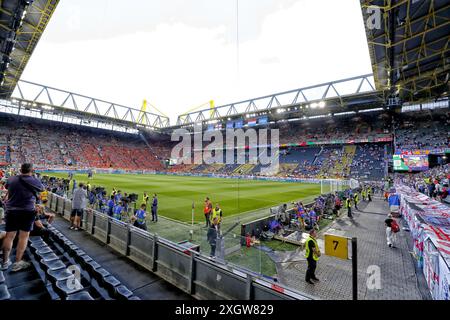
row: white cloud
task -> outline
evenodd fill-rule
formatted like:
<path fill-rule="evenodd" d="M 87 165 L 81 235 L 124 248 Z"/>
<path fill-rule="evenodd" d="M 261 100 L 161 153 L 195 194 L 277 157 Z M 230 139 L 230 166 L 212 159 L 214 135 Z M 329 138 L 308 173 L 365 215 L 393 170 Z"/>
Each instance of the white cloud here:
<path fill-rule="evenodd" d="M 296 2 L 265 15 L 255 37 L 241 37 L 246 40 L 240 44 L 239 79 L 237 75 L 235 33 L 234 25 L 222 24 L 209 27 L 193 26 L 188 23 L 169 21 L 159 24 L 152 29 L 117 35 L 106 33 L 103 39 L 66 42 L 45 41 L 45 33 L 23 75 L 24 79 L 139 108 L 144 98 L 170 116 L 173 124 L 177 115 L 213 98 L 218 105 L 243 99 L 370 72 L 369 56 L 358 2 L 351 0 L 310 0 Z M 247 29 L 252 29 L 245 15 L 240 18 L 240 34 L 245 35 Z"/>

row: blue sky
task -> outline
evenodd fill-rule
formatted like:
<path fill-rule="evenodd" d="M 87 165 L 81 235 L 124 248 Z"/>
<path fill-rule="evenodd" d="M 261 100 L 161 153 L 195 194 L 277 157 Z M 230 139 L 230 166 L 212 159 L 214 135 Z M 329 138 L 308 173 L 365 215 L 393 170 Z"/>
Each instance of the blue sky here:
<path fill-rule="evenodd" d="M 173 124 L 177 115 L 213 99 L 217 105 L 314 84 L 372 72 L 359 0 L 130 0 L 125 2 L 117 0 L 61 0 L 47 28 L 24 71 L 22 79 L 44 84 L 137 108 L 146 99 L 170 117 Z M 237 3 L 239 7 L 239 47 L 237 43 Z"/>

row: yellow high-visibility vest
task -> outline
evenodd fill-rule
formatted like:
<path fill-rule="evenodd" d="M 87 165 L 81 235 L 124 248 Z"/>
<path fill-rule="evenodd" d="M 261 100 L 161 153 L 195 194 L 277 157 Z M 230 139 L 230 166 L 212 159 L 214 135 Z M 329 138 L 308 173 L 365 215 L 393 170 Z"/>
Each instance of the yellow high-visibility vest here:
<path fill-rule="evenodd" d="M 351 202 L 350 198 L 347 198 L 345 202 L 345 207 L 347 208 L 351 206 Z"/>
<path fill-rule="evenodd" d="M 46 190 L 42 192 L 41 191 L 40 196 L 42 201 L 47 201 L 48 199 L 48 192 Z"/>
<path fill-rule="evenodd" d="M 221 222 L 221 218 L 220 216 L 222 212 L 222 209 L 216 210 L 216 209 L 215 207 L 212 211 L 211 218 L 210 217 L 211 222 L 213 221 L 216 216 L 218 220 L 218 224 L 219 223 Z"/>
<path fill-rule="evenodd" d="M 308 258 L 310 253 L 309 244 L 310 241 L 313 241 L 314 245 L 315 245 L 316 251 L 320 253 L 320 250 L 316 240 L 310 236 L 309 236 L 305 243 L 305 257 Z M 317 254 L 313 252 L 313 256 L 312 254 L 313 260 L 317 261 L 319 260 L 319 256 L 315 255 Z"/>

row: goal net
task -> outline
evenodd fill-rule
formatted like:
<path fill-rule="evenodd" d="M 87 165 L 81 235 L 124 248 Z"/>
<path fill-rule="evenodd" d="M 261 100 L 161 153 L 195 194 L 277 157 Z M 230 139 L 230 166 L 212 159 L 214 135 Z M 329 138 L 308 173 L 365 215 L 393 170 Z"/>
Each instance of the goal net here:
<path fill-rule="evenodd" d="M 321 187 L 321 193 L 324 194 L 329 193 L 333 193 L 339 191 L 343 191 L 349 188 L 353 189 L 359 187 L 359 183 L 357 180 L 353 179 L 346 180 L 340 179 L 321 179 L 320 183 Z"/>

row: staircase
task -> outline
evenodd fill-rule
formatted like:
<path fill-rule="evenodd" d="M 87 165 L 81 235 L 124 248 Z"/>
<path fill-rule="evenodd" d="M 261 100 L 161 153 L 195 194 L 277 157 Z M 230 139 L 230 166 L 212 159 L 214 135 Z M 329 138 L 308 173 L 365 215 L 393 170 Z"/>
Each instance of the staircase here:
<path fill-rule="evenodd" d="M 277 176 L 284 176 L 288 175 L 293 174 L 294 170 L 300 165 L 296 164 L 288 163 L 284 163 L 279 165 L 279 170 Z"/>
<path fill-rule="evenodd" d="M 356 153 L 356 145 L 346 145 L 344 147 L 342 160 L 340 164 L 342 168 L 341 172 L 343 177 L 347 177 L 350 173 L 351 168 L 350 165 L 352 164 L 354 157 Z"/>
<path fill-rule="evenodd" d="M 255 166 L 254 164 L 243 164 L 234 169 L 232 173 L 235 174 L 246 174 L 252 171 Z"/>
<path fill-rule="evenodd" d="M 317 160 L 322 153 L 324 149 L 324 148 L 322 145 L 320 151 L 316 154 L 314 160 L 312 161 L 312 165 L 315 165 Z"/>
<path fill-rule="evenodd" d="M 212 173 L 216 173 L 224 168 L 225 164 L 219 163 L 214 163 L 216 164 L 212 164 L 210 167 Z"/>
<path fill-rule="evenodd" d="M 356 145 L 345 145 L 338 152 L 334 151 L 327 160 L 323 162 L 321 170 L 319 176 L 323 178 L 341 178 L 349 175 L 351 168 L 350 166 L 352 162 L 356 152 Z"/>

